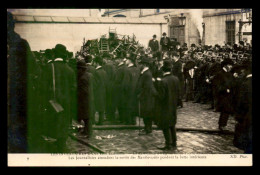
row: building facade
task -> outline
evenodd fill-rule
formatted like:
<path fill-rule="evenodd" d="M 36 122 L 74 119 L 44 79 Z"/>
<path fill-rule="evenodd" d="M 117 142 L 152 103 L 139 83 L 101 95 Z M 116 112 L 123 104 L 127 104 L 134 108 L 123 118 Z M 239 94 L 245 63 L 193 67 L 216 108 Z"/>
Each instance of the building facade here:
<path fill-rule="evenodd" d="M 146 47 L 153 34 L 156 34 L 159 39 L 165 31 L 169 37 L 177 39 L 181 44 L 185 43 L 189 46 L 192 44 L 200 44 L 213 45 L 217 44 L 222 45 L 226 43 L 234 44 L 239 42 L 240 39 L 250 43 L 252 40 L 252 24 L 248 23 L 242 23 L 248 20 L 244 13 L 240 9 L 7 9 L 13 13 L 17 22 L 15 29 L 22 37 L 28 40 L 33 50 L 39 50 L 53 47 L 57 43 L 61 43 L 67 46 L 70 50 L 74 52 L 78 51 L 82 43 L 82 39 L 95 39 L 104 34 L 108 34 L 109 28 L 115 28 L 119 34 L 126 35 L 130 35 L 135 34 L 137 40 Z M 250 10 L 251 15 L 252 17 L 252 10 Z"/>

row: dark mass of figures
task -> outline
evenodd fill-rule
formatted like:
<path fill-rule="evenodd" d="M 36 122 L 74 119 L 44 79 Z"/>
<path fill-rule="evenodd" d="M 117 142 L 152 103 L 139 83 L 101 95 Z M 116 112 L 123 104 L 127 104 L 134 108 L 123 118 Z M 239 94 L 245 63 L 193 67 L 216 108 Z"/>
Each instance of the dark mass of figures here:
<path fill-rule="evenodd" d="M 147 49 L 141 48 L 134 52 L 122 50 L 116 53 L 102 52 L 90 53 L 85 50 L 78 52 L 73 58 L 73 53 L 68 51 L 64 45 L 58 44 L 53 48 L 38 52 L 31 52 L 29 44 L 12 30 L 12 23 L 10 23 L 8 37 L 8 59 L 9 107 L 8 124 L 9 152 L 66 152 L 66 141 L 74 120 L 84 123 L 84 128 L 80 133 L 88 138 L 92 137 L 92 125 L 103 125 L 106 121 L 112 124 L 131 125 L 136 125 L 137 117 L 142 119 L 144 123 L 144 129 L 140 134 L 146 135 L 151 133 L 153 123 L 162 129 L 165 139 L 165 147 L 158 149 L 176 149 L 177 143 L 176 135 L 177 109 L 184 107 L 183 101 L 191 101 L 195 103 L 211 104 L 211 109 L 220 112 L 219 123 L 218 123 L 220 131 L 224 131 L 230 115 L 234 116 L 237 122 L 235 130 L 234 145 L 248 153 L 252 151 L 252 118 L 251 114 L 252 108 L 252 59 L 251 46 L 242 42 L 237 45 L 212 46 L 191 44 L 189 48 L 185 42 L 182 46 L 177 41 L 172 42 L 164 33 L 159 43 L 154 35 Z"/>

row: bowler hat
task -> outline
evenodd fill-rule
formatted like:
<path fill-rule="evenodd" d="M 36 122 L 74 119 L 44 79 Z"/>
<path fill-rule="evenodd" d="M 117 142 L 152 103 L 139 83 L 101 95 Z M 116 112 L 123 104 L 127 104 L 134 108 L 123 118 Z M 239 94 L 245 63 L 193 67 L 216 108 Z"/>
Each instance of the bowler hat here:
<path fill-rule="evenodd" d="M 84 60 L 79 60 L 77 63 L 77 68 L 87 68 L 86 63 Z"/>
<path fill-rule="evenodd" d="M 167 34 L 164 32 L 163 35 L 164 36 Z"/>
<path fill-rule="evenodd" d="M 172 52 L 172 56 L 174 56 L 178 57 L 179 55 L 179 53 L 177 52 Z"/>
<path fill-rule="evenodd" d="M 67 51 L 65 46 L 61 44 L 57 44 L 54 49 L 55 57 L 58 58 L 58 57 L 65 58 L 67 54 Z"/>
<path fill-rule="evenodd" d="M 225 58 L 221 63 L 221 67 L 224 67 L 226 65 L 233 65 L 234 64 L 232 60 L 229 58 Z"/>
<path fill-rule="evenodd" d="M 90 63 L 92 60 L 92 56 L 90 55 L 88 55 L 84 57 L 84 59 L 86 63 Z"/>
<path fill-rule="evenodd" d="M 238 73 L 243 69 L 245 69 L 243 65 L 236 65 L 232 68 L 231 72 L 234 73 Z"/>
<path fill-rule="evenodd" d="M 102 64 L 103 62 L 103 61 L 102 57 L 98 56 L 96 56 L 94 60 L 96 63 Z"/>
<path fill-rule="evenodd" d="M 244 41 L 239 41 L 239 44 L 244 46 Z"/>
<path fill-rule="evenodd" d="M 140 62 L 140 63 L 144 63 L 149 64 L 150 63 L 150 59 L 146 57 L 143 57 Z"/>
<path fill-rule="evenodd" d="M 167 71 L 168 70 L 172 68 L 172 64 L 171 60 L 167 59 L 165 60 L 164 60 L 163 64 L 162 69 Z"/>

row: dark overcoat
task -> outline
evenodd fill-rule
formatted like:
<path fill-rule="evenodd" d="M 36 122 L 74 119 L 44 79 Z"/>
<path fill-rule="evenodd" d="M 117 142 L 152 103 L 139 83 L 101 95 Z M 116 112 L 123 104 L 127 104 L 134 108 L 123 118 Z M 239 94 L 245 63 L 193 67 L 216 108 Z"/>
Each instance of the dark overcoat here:
<path fill-rule="evenodd" d="M 148 69 L 140 75 L 137 85 L 137 96 L 140 102 L 140 117 L 143 117 L 152 118 L 154 110 L 155 101 L 155 97 L 157 94 L 157 92 L 154 86 L 152 79 L 152 74 L 150 70 Z"/>
<path fill-rule="evenodd" d="M 155 52 L 159 51 L 159 44 L 158 40 L 155 40 L 155 42 L 152 38 L 149 42 L 148 46 L 150 47 L 153 52 Z"/>
<path fill-rule="evenodd" d="M 122 108 L 126 108 L 127 98 L 126 90 L 128 85 L 129 79 L 129 78 L 130 77 L 126 76 L 127 68 L 125 64 L 118 66 L 117 68 L 115 80 L 115 85 L 114 92 L 116 104 L 117 107 Z"/>
<path fill-rule="evenodd" d="M 78 76 L 77 93 L 77 103 L 78 121 L 86 119 L 90 119 L 94 112 L 94 107 L 93 88 L 93 75 L 90 73 L 86 71 L 85 71 L 80 75 Z"/>
<path fill-rule="evenodd" d="M 233 142 L 235 146 L 241 149 L 245 150 L 245 152 L 250 153 L 252 152 L 252 77 L 246 77 L 241 84 L 239 90 L 239 95 L 237 99 L 238 102 L 237 102 L 235 118 L 237 121 L 237 123 L 235 127 L 235 133 Z"/>
<path fill-rule="evenodd" d="M 233 90 L 234 82 L 234 78 L 231 72 L 225 72 L 222 68 L 217 74 L 215 78 L 216 88 L 216 97 L 218 102 L 216 107 L 220 112 L 231 113 L 233 112 L 233 103 L 232 98 L 234 94 L 234 88 Z M 228 94 L 227 90 L 228 88 L 230 92 Z"/>
<path fill-rule="evenodd" d="M 94 75 L 95 71 L 96 71 L 95 67 L 91 65 L 88 63 L 87 64 L 87 71 L 93 75 Z"/>
<path fill-rule="evenodd" d="M 77 114 L 75 114 L 77 101 L 76 102 L 77 94 L 76 95 L 77 80 L 74 71 L 63 61 L 53 61 L 55 62 L 48 63 L 44 69 L 41 79 L 41 97 L 42 101 L 41 110 L 42 114 L 41 121 L 42 125 L 43 126 L 39 127 L 43 129 L 43 135 L 58 139 L 61 138 L 67 138 L 68 132 L 68 128 L 70 124 L 71 118 L 76 118 L 73 116 Z M 53 73 L 52 68 L 52 64 L 54 65 L 55 79 L 55 96 L 56 102 L 62 106 L 64 110 L 58 115 L 52 107 L 48 101 L 54 99 Z"/>
<path fill-rule="evenodd" d="M 116 104 L 115 103 L 114 89 L 115 85 L 116 71 L 115 65 L 111 63 L 108 63 L 104 65 L 103 68 L 105 71 L 107 75 L 107 79 L 106 94 L 106 111 L 115 111 Z"/>
<path fill-rule="evenodd" d="M 37 86 L 35 82 L 35 77 L 37 77 L 37 71 L 39 70 L 39 66 L 37 66 L 29 45 L 27 41 L 21 38 L 18 34 L 14 32 L 12 33 L 8 31 L 7 41 L 8 57 L 7 56 L 8 70 L 7 89 L 8 97 L 7 101 L 8 105 L 8 141 L 9 151 L 15 153 L 24 153 L 28 151 L 27 138 L 31 136 L 32 132 L 28 131 L 28 127 L 35 121 L 32 119 L 36 118 L 37 106 L 38 100 L 35 96 Z M 38 128 L 34 126 L 33 131 L 36 128 Z"/>
<path fill-rule="evenodd" d="M 106 103 L 106 93 L 107 79 L 107 75 L 105 71 L 104 71 L 102 67 L 99 68 L 95 70 L 93 77 L 94 75 L 94 94 L 95 110 L 99 112 L 103 112 L 105 111 Z"/>
<path fill-rule="evenodd" d="M 179 81 L 177 77 L 170 74 L 169 75 L 165 75 L 161 80 L 162 81 L 158 81 L 157 91 L 158 93 L 157 99 L 158 101 L 157 105 L 159 105 L 160 109 L 161 109 L 158 114 L 155 120 L 159 128 L 164 129 L 165 129 L 171 126 L 175 126 L 175 125 L 177 121 L 177 105 L 180 93 L 180 88 Z"/>
<path fill-rule="evenodd" d="M 138 114 L 138 102 L 136 94 L 137 82 L 140 75 L 140 71 L 137 67 L 133 66 L 129 67 L 127 67 L 126 76 L 128 76 L 128 80 L 130 81 L 126 82 L 129 84 L 126 86 L 126 90 L 125 92 L 127 95 L 127 100 L 126 98 L 127 104 L 127 109 L 131 112 Z"/>
<path fill-rule="evenodd" d="M 168 51 L 170 46 L 171 42 L 169 37 L 164 37 L 166 38 L 162 37 L 160 41 L 160 45 L 162 46 L 162 51 Z"/>
<path fill-rule="evenodd" d="M 182 64 L 180 60 L 179 60 L 173 63 L 172 71 L 172 74 L 177 77 L 178 77 L 179 81 L 182 82 L 184 78 L 183 79 Z"/>

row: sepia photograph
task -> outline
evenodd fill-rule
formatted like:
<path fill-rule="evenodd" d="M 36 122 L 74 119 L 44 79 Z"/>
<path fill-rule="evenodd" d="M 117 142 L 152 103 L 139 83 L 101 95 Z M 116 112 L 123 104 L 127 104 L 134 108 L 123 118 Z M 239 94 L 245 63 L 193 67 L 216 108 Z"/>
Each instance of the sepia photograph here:
<path fill-rule="evenodd" d="M 199 166 L 203 165 L 218 166 L 252 166 L 252 13 L 252 9 L 245 8 L 237 9 L 101 9 L 94 8 L 82 9 L 16 9 L 8 8 L 7 13 L 7 111 L 8 123 L 7 129 L 8 166 Z"/>

